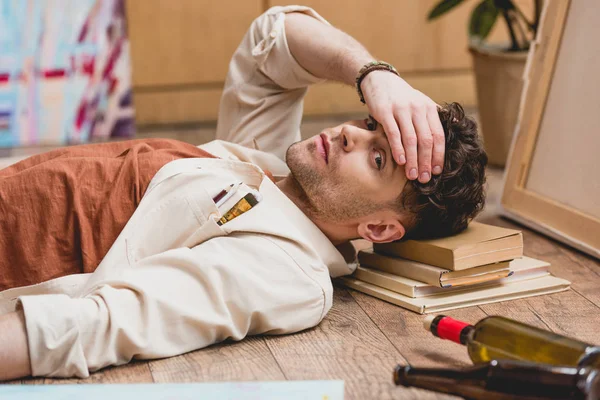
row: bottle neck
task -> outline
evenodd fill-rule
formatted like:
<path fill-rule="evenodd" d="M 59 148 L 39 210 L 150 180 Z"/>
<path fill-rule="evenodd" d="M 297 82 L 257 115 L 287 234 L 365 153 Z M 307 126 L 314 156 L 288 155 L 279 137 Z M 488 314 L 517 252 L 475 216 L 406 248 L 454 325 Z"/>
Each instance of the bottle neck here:
<path fill-rule="evenodd" d="M 450 340 L 457 343 L 465 345 L 472 339 L 472 335 L 475 329 L 474 326 L 464 322 L 445 316 L 441 315 L 432 320 L 430 331 L 436 336 L 443 339 Z"/>

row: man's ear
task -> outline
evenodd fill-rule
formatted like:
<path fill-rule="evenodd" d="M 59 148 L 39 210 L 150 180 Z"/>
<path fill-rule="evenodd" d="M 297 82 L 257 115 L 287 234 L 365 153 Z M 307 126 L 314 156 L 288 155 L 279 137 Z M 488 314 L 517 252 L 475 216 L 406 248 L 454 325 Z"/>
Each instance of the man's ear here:
<path fill-rule="evenodd" d="M 389 218 L 382 220 L 374 220 L 360 223 L 358 227 L 358 234 L 364 239 L 374 243 L 385 243 L 401 239 L 405 234 L 405 228 L 396 218 Z"/>

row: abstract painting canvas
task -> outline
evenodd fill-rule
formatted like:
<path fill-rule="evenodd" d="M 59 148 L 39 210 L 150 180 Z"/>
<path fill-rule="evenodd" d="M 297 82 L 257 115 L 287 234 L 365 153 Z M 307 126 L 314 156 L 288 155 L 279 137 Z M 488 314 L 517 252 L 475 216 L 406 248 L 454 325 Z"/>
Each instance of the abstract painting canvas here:
<path fill-rule="evenodd" d="M 0 147 L 9 147 L 45 144 L 67 144 L 101 140 L 113 137 L 131 137 L 134 133 L 134 117 L 131 90 L 131 72 L 124 0 L 0 0 Z"/>

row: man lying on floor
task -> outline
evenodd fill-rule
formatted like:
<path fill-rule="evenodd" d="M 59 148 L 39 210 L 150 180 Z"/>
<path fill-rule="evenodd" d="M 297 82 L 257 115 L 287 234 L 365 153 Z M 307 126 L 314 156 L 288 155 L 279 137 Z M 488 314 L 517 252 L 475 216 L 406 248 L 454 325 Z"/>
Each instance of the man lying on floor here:
<path fill-rule="evenodd" d="M 295 332 L 318 325 L 332 305 L 332 278 L 354 272 L 335 246 L 360 237 L 373 242 L 385 242 L 411 237 L 446 235 L 462 230 L 483 205 L 484 168 L 487 160 L 473 123 L 456 103 L 438 109 L 432 100 L 412 88 L 384 64 L 369 64 L 374 59 L 358 42 L 334 28 L 308 7 L 275 7 L 254 21 L 232 59 L 220 108 L 217 137 L 237 144 L 218 140 L 199 147 L 172 140 L 142 140 L 70 147 L 32 157 L 0 171 L 0 338 L 0 380 L 24 376 L 87 377 L 90 371 L 139 359 L 149 359 L 174 356 L 227 339 L 240 340 L 250 334 L 281 334 Z M 372 118 L 344 123 L 300 143 L 299 131 L 303 98 L 309 85 L 327 79 L 352 84 L 357 76 L 363 77 L 359 85 Z M 218 193 L 233 186 L 231 193 L 255 191 L 259 204 L 226 223 L 219 222 L 226 210 L 217 208 Z"/>

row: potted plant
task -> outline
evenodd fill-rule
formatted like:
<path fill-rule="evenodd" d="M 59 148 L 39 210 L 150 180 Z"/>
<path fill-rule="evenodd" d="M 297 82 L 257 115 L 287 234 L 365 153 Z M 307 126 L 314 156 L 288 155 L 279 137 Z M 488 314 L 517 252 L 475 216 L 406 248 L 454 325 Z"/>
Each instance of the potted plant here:
<path fill-rule="evenodd" d="M 473 10 L 468 24 L 469 50 L 472 55 L 477 89 L 477 97 L 483 138 L 490 164 L 504 166 L 508 153 L 517 118 L 523 84 L 522 76 L 530 43 L 535 37 L 539 24 L 542 5 L 542 0 L 533 0 L 534 11 L 533 20 L 527 18 L 514 0 L 481 0 Z M 486 39 L 499 18 L 505 22 L 510 38 L 510 44 L 503 46 L 487 44 Z M 430 12 L 428 20 L 434 20 L 450 11 L 465 0 L 441 0 Z"/>

